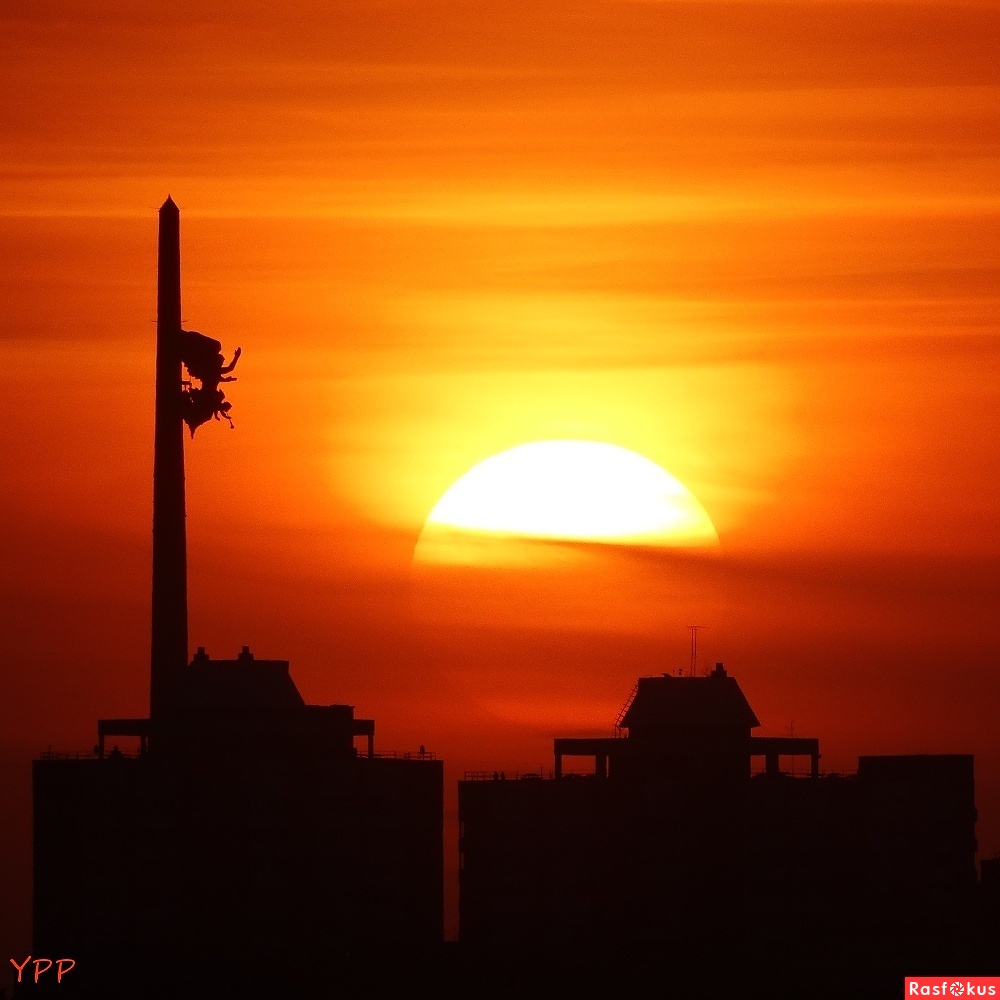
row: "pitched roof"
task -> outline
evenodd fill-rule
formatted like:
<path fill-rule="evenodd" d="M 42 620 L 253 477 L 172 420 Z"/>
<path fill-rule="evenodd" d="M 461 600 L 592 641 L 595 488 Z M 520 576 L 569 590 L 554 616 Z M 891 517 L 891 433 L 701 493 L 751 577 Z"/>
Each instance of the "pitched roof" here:
<path fill-rule="evenodd" d="M 702 677 L 676 677 L 668 676 L 639 678 L 636 694 L 621 722 L 621 727 L 630 729 L 630 735 L 637 729 L 662 729 L 667 728 L 690 729 L 735 727 L 742 728 L 754 728 L 760 724 L 738 684 L 719 664 L 713 673 Z"/>
<path fill-rule="evenodd" d="M 212 660 L 200 648 L 187 669 L 177 678 L 178 682 L 174 696 L 177 706 L 192 709 L 248 709 L 266 712 L 303 706 L 304 702 L 289 673 L 289 661 L 256 659 L 245 646 L 243 651 L 236 660 Z"/>

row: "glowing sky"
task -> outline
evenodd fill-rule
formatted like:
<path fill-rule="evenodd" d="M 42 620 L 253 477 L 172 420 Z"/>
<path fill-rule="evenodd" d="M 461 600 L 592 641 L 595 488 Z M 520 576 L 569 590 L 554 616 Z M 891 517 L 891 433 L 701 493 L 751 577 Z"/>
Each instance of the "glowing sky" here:
<path fill-rule="evenodd" d="M 996 595 L 1000 576 L 1000 401 L 997 282 L 1000 6 L 995 3 L 615 0 L 343 2 L 8 0 L 0 8 L 0 363 L 0 566 L 0 614 L 6 625 L 0 688 L 0 799 L 22 803 L 10 836 L 23 856 L 27 839 L 25 759 L 45 746 L 90 747 L 96 717 L 132 716 L 146 709 L 156 208 L 170 192 L 181 208 L 184 322 L 244 352 L 230 396 L 237 430 L 207 425 L 187 451 L 192 641 L 222 657 L 249 643 L 262 655 L 287 657 L 308 700 L 353 702 L 392 746 L 429 745 L 459 768 L 548 761 L 553 735 L 608 726 L 638 675 L 686 665 L 689 615 L 702 614 L 705 661 L 726 660 L 769 732 L 815 732 L 830 766 L 850 767 L 857 752 L 976 752 L 983 848 L 1000 849 Z M 550 618 L 511 614 L 538 605 L 532 585 L 495 613 L 496 580 L 465 589 L 446 634 L 413 627 L 409 560 L 424 518 L 451 484 L 479 461 L 516 445 L 555 437 L 607 441 L 649 457 L 689 487 L 719 528 L 726 565 L 612 559 L 592 578 L 567 580 Z M 614 629 L 577 636 L 596 608 L 615 603 Z M 24 900 L 24 878 L 0 869 L 0 896 Z"/>

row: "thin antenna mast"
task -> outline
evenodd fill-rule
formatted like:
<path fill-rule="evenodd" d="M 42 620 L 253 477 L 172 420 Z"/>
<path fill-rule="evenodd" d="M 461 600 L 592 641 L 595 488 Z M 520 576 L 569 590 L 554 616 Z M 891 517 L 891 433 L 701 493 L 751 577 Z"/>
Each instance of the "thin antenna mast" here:
<path fill-rule="evenodd" d="M 689 675 L 693 677 L 697 675 L 697 632 L 705 626 L 697 625 L 690 625 L 686 627 L 690 630 L 691 636 L 690 665 Z"/>

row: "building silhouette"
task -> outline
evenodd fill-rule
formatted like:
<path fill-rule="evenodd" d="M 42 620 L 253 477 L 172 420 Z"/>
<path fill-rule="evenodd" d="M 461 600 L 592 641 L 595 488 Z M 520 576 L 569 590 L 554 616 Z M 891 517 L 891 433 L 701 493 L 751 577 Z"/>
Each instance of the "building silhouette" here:
<path fill-rule="evenodd" d="M 460 934 L 463 945 L 484 953 L 503 947 L 536 957 L 562 955 L 569 970 L 609 955 L 619 984 L 627 966 L 662 967 L 708 975 L 723 959 L 740 967 L 816 969 L 831 955 L 834 968 L 890 969 L 898 962 L 963 954 L 967 915 L 976 890 L 973 758 L 966 755 L 861 757 L 853 775 L 821 774 L 818 739 L 753 736 L 759 723 L 735 679 L 719 664 L 706 676 L 641 677 L 610 738 L 555 739 L 552 776 L 469 773 L 459 785 L 460 857 Z"/>
<path fill-rule="evenodd" d="M 376 755 L 373 720 L 355 718 L 351 705 L 306 706 L 282 661 L 256 660 L 246 647 L 236 660 L 212 660 L 200 649 L 178 686 L 178 700 L 152 741 L 150 719 L 100 720 L 97 754 L 84 757 L 45 756 L 34 763 L 34 955 L 69 954 L 79 964 L 63 985 L 89 980 L 103 997 L 111 984 L 144 981 L 143 969 L 165 965 L 184 983 L 194 969 L 210 980 L 248 975 L 260 981 L 299 963 L 341 960 L 374 947 L 387 951 L 439 944 L 442 937 L 442 766 L 431 753 Z"/>
<path fill-rule="evenodd" d="M 370 953 L 391 956 L 440 946 L 443 934 L 442 765 L 431 752 L 377 753 L 374 720 L 356 718 L 352 705 L 305 705 L 285 661 L 257 659 L 246 645 L 235 659 L 214 660 L 201 647 L 188 661 L 183 442 L 190 384 L 182 379 L 185 343 L 218 343 L 180 330 L 179 212 L 170 198 L 160 211 L 153 551 L 153 595 L 150 716 L 144 718 L 100 720 L 93 754 L 46 754 L 34 762 L 34 955 L 71 956 L 77 965 L 58 987 L 58 996 L 197 996 L 224 987 L 226 994 L 315 984 Z"/>

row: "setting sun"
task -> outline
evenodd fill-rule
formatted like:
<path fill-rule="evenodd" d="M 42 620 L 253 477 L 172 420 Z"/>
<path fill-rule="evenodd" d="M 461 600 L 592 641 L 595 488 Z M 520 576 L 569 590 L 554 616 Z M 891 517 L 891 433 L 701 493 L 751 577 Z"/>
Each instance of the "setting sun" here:
<path fill-rule="evenodd" d="M 493 456 L 474 466 L 448 489 L 428 516 L 419 556 L 425 559 L 427 535 L 442 530 L 549 540 L 576 540 L 648 545 L 699 546 L 718 544 L 718 536 L 706 511 L 687 488 L 658 465 L 636 453 L 612 444 L 577 440 L 552 440 L 524 444 Z"/>

